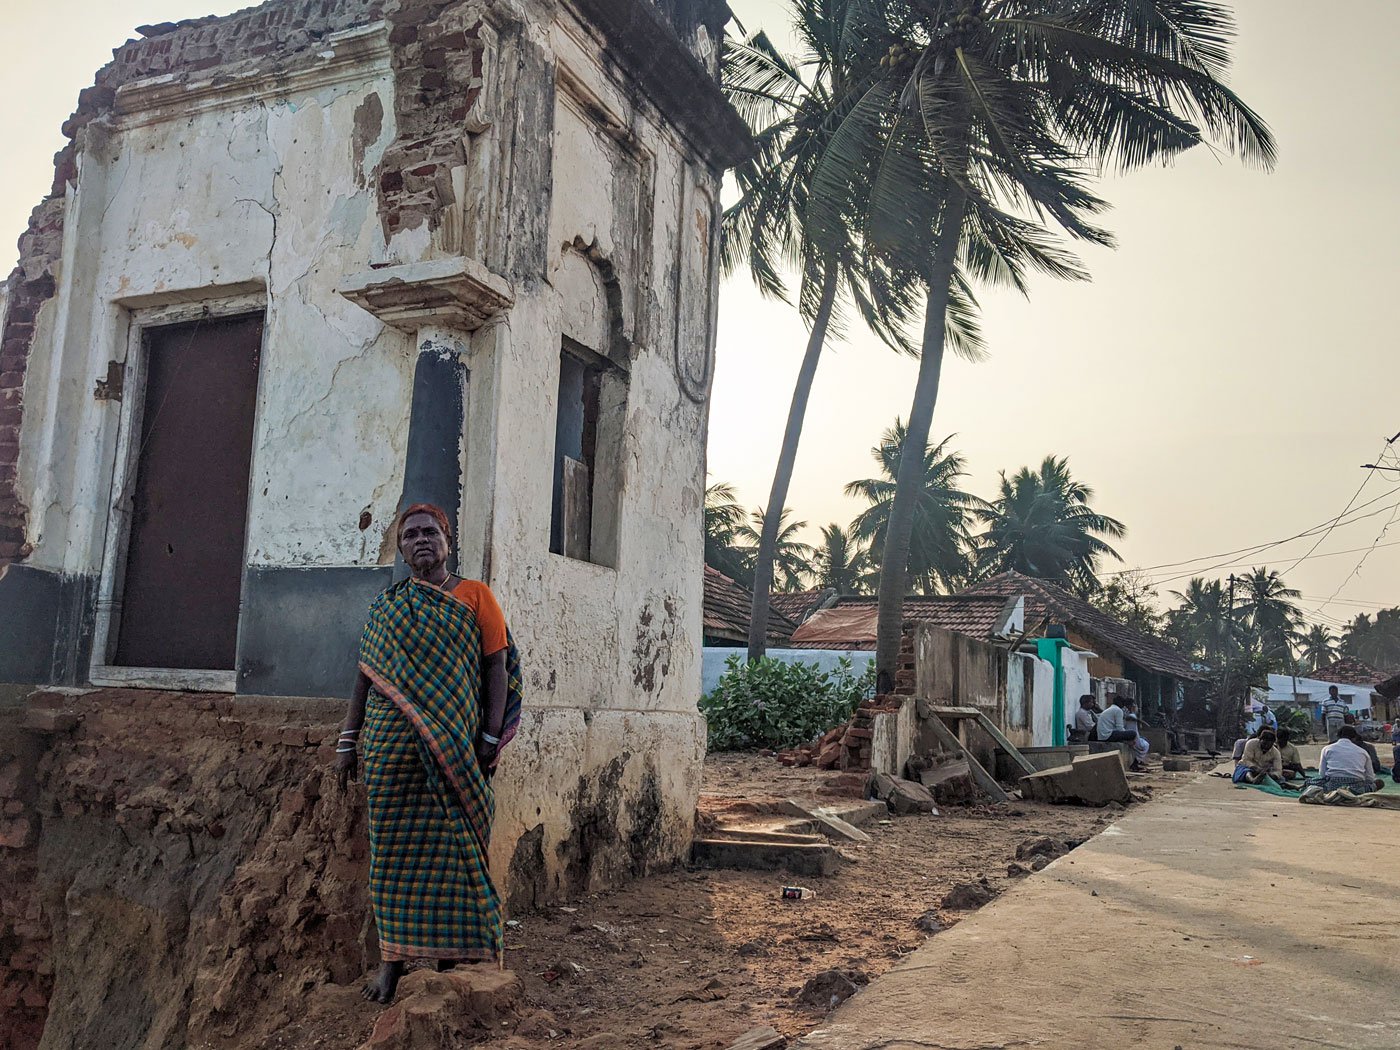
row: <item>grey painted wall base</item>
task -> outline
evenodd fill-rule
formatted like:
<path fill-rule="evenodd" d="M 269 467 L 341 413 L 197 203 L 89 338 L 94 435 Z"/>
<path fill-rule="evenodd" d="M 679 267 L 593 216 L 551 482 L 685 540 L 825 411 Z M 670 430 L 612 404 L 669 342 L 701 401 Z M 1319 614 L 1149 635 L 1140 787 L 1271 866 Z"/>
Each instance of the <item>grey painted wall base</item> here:
<path fill-rule="evenodd" d="M 348 697 L 354 684 L 359 644 L 370 601 L 393 581 L 392 566 L 319 568 L 250 568 L 246 573 L 240 624 L 238 690 L 239 694 L 271 696 Z"/>
<path fill-rule="evenodd" d="M 249 568 L 246 573 L 242 601 L 238 657 L 238 692 L 250 696 L 348 697 L 353 686 L 358 647 L 370 601 L 394 579 L 392 566 L 329 568 Z M 0 580 L 0 684 L 81 686 L 89 683 L 97 584 L 96 576 L 68 576 L 23 565 L 11 565 Z"/>
<path fill-rule="evenodd" d="M 91 652 L 97 580 L 94 576 L 67 575 L 19 564 L 9 566 L 0 578 L 0 683 L 27 685 L 80 685 L 86 680 Z"/>

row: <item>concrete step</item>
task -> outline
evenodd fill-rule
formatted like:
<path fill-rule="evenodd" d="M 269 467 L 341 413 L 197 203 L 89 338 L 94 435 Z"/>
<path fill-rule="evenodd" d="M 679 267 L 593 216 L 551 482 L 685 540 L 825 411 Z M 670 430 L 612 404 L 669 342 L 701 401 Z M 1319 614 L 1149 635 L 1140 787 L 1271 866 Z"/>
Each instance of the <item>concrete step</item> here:
<path fill-rule="evenodd" d="M 764 838 L 758 839 L 711 837 L 695 839 L 692 851 L 692 861 L 696 866 L 748 870 L 785 870 L 795 875 L 824 877 L 834 873 L 842 858 L 835 848 L 823 841 L 783 842 Z"/>

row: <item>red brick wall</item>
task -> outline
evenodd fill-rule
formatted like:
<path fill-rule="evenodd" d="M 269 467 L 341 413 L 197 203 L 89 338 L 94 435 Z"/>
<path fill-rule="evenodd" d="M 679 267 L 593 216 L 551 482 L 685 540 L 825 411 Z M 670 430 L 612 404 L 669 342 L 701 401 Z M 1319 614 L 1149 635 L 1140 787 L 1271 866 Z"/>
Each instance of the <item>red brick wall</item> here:
<path fill-rule="evenodd" d="M 395 79 L 396 139 L 387 150 L 378 168 L 379 210 L 386 236 L 426 224 L 435 229 L 442 213 L 456 201 L 450 175 L 452 168 L 465 163 L 463 135 L 465 121 L 481 92 L 484 54 L 480 39 L 480 15 L 467 19 L 458 0 L 402 0 L 387 16 Z"/>
<path fill-rule="evenodd" d="M 23 408 L 23 386 L 37 318 L 41 307 L 54 295 L 63 235 L 64 204 L 61 185 L 59 195 L 48 199 L 34 210 L 28 228 L 19 241 L 20 262 L 8 281 L 9 301 L 0 335 L 0 566 L 25 559 L 32 552 L 26 536 L 28 510 L 18 492 L 18 457 Z"/>

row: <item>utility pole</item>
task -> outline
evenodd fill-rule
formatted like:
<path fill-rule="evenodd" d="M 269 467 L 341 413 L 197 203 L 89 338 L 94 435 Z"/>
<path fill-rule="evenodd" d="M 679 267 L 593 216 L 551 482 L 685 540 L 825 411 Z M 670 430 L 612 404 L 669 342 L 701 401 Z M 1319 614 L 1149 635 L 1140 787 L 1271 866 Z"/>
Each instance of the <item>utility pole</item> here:
<path fill-rule="evenodd" d="M 1225 647 L 1225 659 L 1221 690 L 1221 708 L 1217 714 L 1217 729 L 1226 728 L 1222 720 L 1226 709 L 1225 705 L 1229 703 L 1229 678 L 1233 638 L 1233 618 L 1235 594 L 1236 576 L 1232 573 L 1228 578 L 1229 587 L 1226 611 L 1227 625 L 1223 643 Z M 1222 743 L 1217 739 L 1217 746 Z"/>

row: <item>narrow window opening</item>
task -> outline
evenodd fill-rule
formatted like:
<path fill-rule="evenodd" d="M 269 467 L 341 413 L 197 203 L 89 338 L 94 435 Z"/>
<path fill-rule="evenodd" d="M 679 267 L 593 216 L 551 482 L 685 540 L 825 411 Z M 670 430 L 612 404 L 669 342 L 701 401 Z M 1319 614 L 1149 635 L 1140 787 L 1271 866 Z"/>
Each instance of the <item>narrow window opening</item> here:
<path fill-rule="evenodd" d="M 610 522 L 615 513 L 616 474 L 608 457 L 618 443 L 621 415 L 625 402 L 625 378 L 611 362 L 578 343 L 565 338 L 561 351 L 556 418 L 550 552 L 581 561 L 612 564 L 609 537 L 616 533 Z"/>

